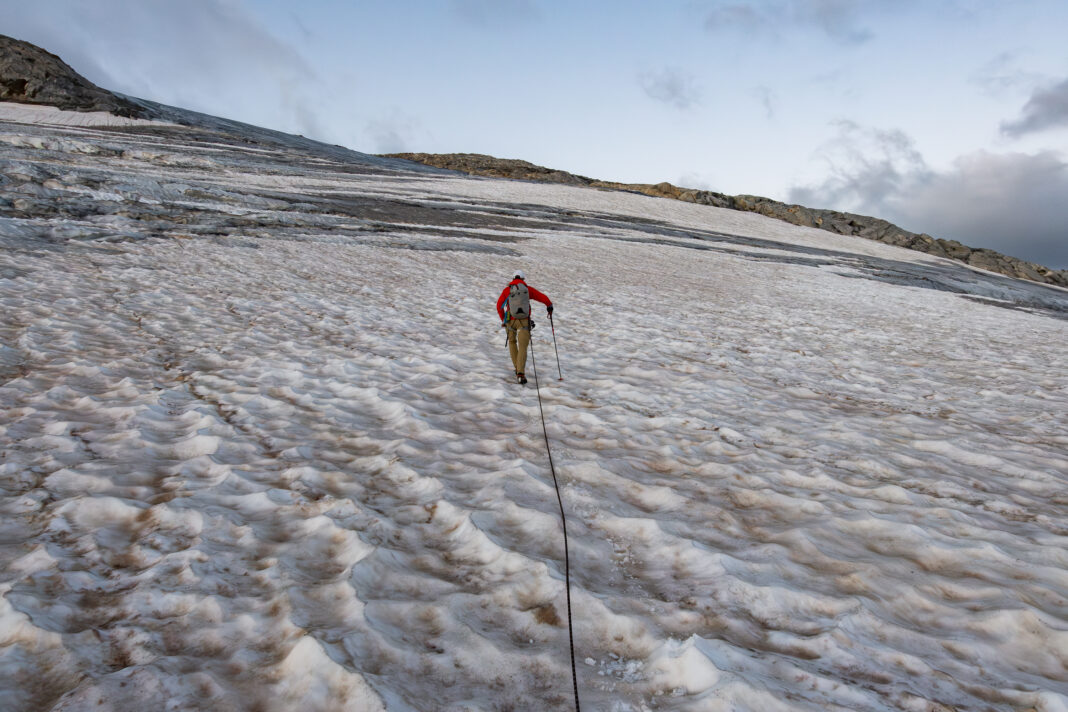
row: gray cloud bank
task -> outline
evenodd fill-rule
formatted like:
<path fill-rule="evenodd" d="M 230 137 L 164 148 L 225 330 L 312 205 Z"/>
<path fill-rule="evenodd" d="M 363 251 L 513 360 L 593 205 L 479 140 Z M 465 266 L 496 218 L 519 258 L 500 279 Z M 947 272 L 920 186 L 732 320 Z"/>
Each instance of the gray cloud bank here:
<path fill-rule="evenodd" d="M 908 137 L 901 132 L 872 130 L 843 121 L 837 141 L 825 148 L 832 171 L 830 177 L 820 185 L 797 187 L 790 192 L 789 200 L 810 207 L 843 210 L 884 218 L 908 230 L 957 241 L 973 247 L 985 247 L 1058 270 L 1068 267 L 1068 164 L 1055 152 L 997 154 L 981 151 L 961 157 L 944 171 L 931 170 Z"/>
<path fill-rule="evenodd" d="M 1052 86 L 1045 87 L 1033 93 L 1031 97 L 1022 110 L 1022 115 L 1017 120 L 1003 123 L 1001 127 L 1002 131 L 1009 136 L 1016 137 L 1039 131 L 1056 128 L 1068 128 L 1068 78 Z"/>

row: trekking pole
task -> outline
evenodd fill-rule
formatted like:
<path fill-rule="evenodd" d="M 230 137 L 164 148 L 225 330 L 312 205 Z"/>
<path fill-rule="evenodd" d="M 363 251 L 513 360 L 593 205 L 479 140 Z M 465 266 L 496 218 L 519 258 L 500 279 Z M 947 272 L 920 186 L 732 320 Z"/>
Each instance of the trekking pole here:
<path fill-rule="evenodd" d="M 552 314 L 549 314 L 550 324 L 552 332 L 553 337 L 554 349 L 556 352 L 556 358 L 558 366 L 558 372 L 559 376 L 558 380 L 563 381 L 562 372 L 560 368 L 560 363 L 558 350 L 555 335 L 555 330 L 553 321 Z"/>

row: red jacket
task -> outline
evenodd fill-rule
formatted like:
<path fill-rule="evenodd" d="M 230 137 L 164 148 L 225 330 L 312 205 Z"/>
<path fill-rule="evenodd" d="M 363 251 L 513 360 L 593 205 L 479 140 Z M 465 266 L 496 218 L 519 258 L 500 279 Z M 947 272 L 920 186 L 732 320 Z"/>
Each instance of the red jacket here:
<path fill-rule="evenodd" d="M 525 281 L 521 279 L 513 279 L 503 290 L 497 302 L 496 308 L 500 320 L 504 321 L 504 310 L 503 306 L 508 297 L 510 289 L 512 285 L 521 283 L 525 285 Z M 551 300 L 545 295 L 527 284 L 530 299 L 538 301 L 542 303 L 548 307 L 553 306 Z"/>

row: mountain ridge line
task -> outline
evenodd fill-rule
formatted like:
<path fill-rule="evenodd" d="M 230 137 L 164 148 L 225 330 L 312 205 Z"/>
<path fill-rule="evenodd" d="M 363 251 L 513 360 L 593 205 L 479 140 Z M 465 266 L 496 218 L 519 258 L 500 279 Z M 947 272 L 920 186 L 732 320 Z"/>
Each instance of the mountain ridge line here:
<path fill-rule="evenodd" d="M 518 159 L 503 159 L 483 154 L 465 153 L 435 154 L 402 152 L 379 154 L 383 157 L 404 159 L 430 166 L 479 176 L 556 183 L 610 190 L 636 192 L 651 196 L 760 214 L 796 225 L 821 229 L 837 234 L 864 238 L 958 261 L 974 267 L 1025 280 L 1068 288 L 1068 270 L 1056 270 L 985 248 L 973 248 L 956 241 L 933 237 L 925 233 L 913 233 L 880 218 L 827 209 L 815 209 L 748 194 L 729 195 L 713 191 L 679 187 L 667 182 L 654 184 L 624 183 L 595 179 L 537 165 Z"/>

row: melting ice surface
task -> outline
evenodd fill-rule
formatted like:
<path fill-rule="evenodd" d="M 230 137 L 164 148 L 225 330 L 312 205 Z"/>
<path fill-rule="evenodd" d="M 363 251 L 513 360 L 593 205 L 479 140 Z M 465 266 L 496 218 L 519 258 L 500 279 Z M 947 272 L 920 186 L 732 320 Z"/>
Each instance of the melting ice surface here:
<path fill-rule="evenodd" d="M 571 706 L 561 526 L 533 388 L 513 385 L 493 300 L 517 266 L 552 299 L 563 381 L 559 381 L 549 322 L 538 317 L 533 354 L 568 521 L 579 688 L 587 710 L 1068 710 L 1068 292 L 997 277 L 925 255 L 733 212 L 622 193 L 455 177 L 341 151 L 203 127 L 55 127 L 8 121 L 0 125 L 0 703 L 4 710 L 557 710 Z"/>

